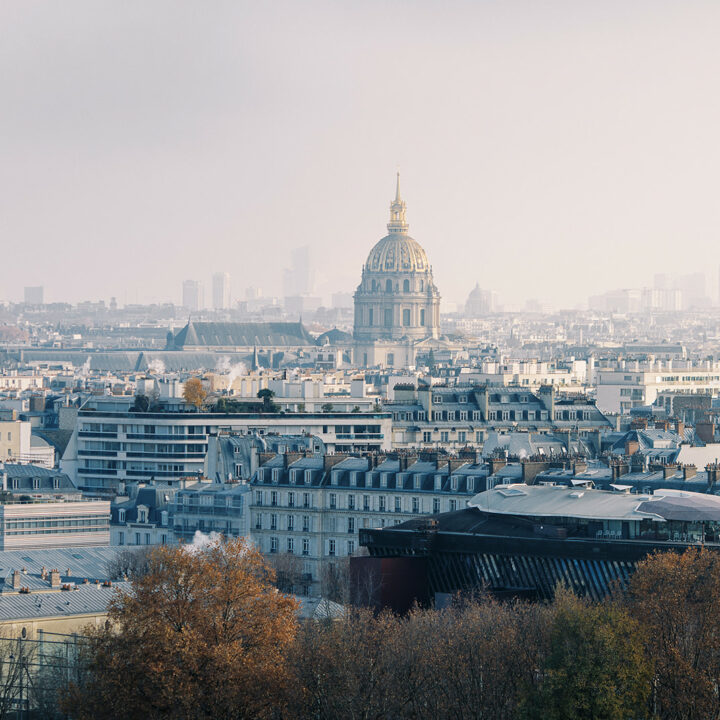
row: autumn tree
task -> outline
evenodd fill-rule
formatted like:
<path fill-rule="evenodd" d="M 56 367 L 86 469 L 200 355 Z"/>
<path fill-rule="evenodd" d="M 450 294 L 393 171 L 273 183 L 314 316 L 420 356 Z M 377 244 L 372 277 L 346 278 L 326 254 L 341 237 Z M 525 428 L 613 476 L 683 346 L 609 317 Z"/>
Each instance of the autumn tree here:
<path fill-rule="evenodd" d="M 655 678 L 652 708 L 659 717 L 675 720 L 689 720 L 697 718 L 717 718 L 720 714 L 720 613 L 720 555 L 705 549 L 689 549 L 682 554 L 671 552 L 653 554 L 640 562 L 629 583 L 628 598 L 631 612 L 647 629 L 646 637 L 647 651 L 655 663 Z"/>
<path fill-rule="evenodd" d="M 104 629 L 90 630 L 81 660 L 87 668 L 82 681 L 71 684 L 63 700 L 64 710 L 77 720 L 113 718 L 157 718 L 238 720 L 275 717 L 284 703 L 289 678 L 285 658 L 296 631 L 296 601 L 276 591 L 272 569 L 265 563 L 260 553 L 244 539 L 219 540 L 193 551 L 180 546 L 155 548 L 150 557 L 147 573 L 134 577 L 129 590 L 118 590 L 109 608 L 109 621 Z"/>
<path fill-rule="evenodd" d="M 194 406 L 199 410 L 202 406 L 205 400 L 207 394 L 200 378 L 194 377 L 187 380 L 184 387 L 183 397 L 186 403 Z"/>
<path fill-rule="evenodd" d="M 526 717 L 541 720 L 572 720 L 580 717 L 595 720 L 629 720 L 643 716 L 651 688 L 651 666 L 645 657 L 641 627 L 624 608 L 608 601 L 595 603 L 578 598 L 568 591 L 558 590 L 550 621 L 550 635 L 545 658 L 540 667 L 539 684 L 536 692 L 531 693 L 526 704 Z"/>

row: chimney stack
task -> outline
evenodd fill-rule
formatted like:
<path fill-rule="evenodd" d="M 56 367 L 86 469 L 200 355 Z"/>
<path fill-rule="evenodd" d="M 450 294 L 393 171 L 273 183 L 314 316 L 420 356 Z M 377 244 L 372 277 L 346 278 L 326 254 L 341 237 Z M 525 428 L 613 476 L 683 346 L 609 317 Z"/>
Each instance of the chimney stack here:
<path fill-rule="evenodd" d="M 21 586 L 21 575 L 19 570 L 14 570 L 12 576 L 12 586 L 14 590 L 19 590 Z"/>
<path fill-rule="evenodd" d="M 51 588 L 59 588 L 61 584 L 60 575 L 59 570 L 53 568 L 50 572 L 50 584 Z"/>
<path fill-rule="evenodd" d="M 696 476 L 697 472 L 697 467 L 693 464 L 683 465 L 683 480 L 686 481 L 691 479 Z"/>

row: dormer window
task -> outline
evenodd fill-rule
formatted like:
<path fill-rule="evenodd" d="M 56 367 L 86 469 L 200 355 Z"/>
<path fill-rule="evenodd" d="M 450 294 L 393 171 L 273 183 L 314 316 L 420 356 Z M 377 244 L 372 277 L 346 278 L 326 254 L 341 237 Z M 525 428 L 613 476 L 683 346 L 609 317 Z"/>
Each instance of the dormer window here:
<path fill-rule="evenodd" d="M 331 475 L 331 483 L 334 487 L 338 485 L 338 472 L 332 472 Z"/>
<path fill-rule="evenodd" d="M 124 509 L 119 509 L 118 512 L 118 521 L 123 524 L 126 520 L 126 510 Z"/>
<path fill-rule="evenodd" d="M 310 485 L 312 481 L 312 471 L 310 470 L 305 470 L 304 475 L 304 481 L 306 485 Z"/>
<path fill-rule="evenodd" d="M 353 487 L 357 486 L 357 484 L 358 472 L 354 471 L 350 473 L 350 483 Z"/>
<path fill-rule="evenodd" d="M 273 484 L 278 484 L 280 479 L 280 470 L 279 468 L 276 468 L 272 469 L 272 480 Z"/>

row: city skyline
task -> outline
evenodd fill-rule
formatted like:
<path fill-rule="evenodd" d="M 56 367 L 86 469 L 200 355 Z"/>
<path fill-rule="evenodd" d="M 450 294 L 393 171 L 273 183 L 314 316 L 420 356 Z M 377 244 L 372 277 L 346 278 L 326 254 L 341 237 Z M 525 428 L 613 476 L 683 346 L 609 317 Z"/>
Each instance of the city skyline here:
<path fill-rule="evenodd" d="M 715 40 L 720 23 L 720 7 L 710 2 L 613 4 L 550 2 L 415 4 L 278 4 L 271 9 L 244 3 L 218 3 L 201 13 L 189 2 L 126 7 L 79 1 L 68 5 L 7 3 L 0 10 L 0 39 L 8 71 L 0 81 L 5 102 L 0 113 L 0 215 L 7 248 L 2 298 L 20 300 L 25 286 L 44 286 L 47 301 L 116 297 L 121 303 L 178 300 L 181 280 L 229 271 L 236 292 L 252 285 L 279 296 L 293 248 L 311 247 L 318 295 L 352 291 L 366 251 L 382 232 L 393 173 L 401 168 L 411 233 L 428 251 L 440 291 L 447 303 L 461 303 L 477 282 L 519 307 L 531 298 L 554 307 L 574 307 L 609 289 L 638 286 L 637 278 L 673 269 L 686 275 L 697 270 L 698 258 L 717 268 L 715 241 L 720 225 L 712 181 L 720 153 L 715 137 L 720 105 L 708 84 L 720 66 Z M 26 247 L 35 248 L 30 268 L 23 257 Z M 123 52 L 129 37 L 134 52 Z"/>

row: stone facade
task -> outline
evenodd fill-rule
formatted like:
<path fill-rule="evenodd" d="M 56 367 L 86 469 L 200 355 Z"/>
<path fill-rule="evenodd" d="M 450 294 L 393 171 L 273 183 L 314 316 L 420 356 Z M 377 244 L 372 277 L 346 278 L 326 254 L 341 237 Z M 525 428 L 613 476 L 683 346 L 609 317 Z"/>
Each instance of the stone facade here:
<path fill-rule="evenodd" d="M 406 204 L 400 197 L 399 176 L 396 195 L 390 207 L 390 221 L 387 226 L 388 234 L 373 247 L 363 268 L 361 282 L 355 293 L 354 337 L 356 344 L 356 363 L 397 365 L 406 364 L 408 355 L 406 350 L 416 342 L 439 337 L 439 315 L 440 295 L 434 283 L 431 267 L 424 249 L 408 233 L 406 218 Z M 389 362 L 395 354 L 390 347 L 379 359 L 372 346 L 378 342 L 385 346 L 397 342 L 398 348 L 396 362 Z"/>

